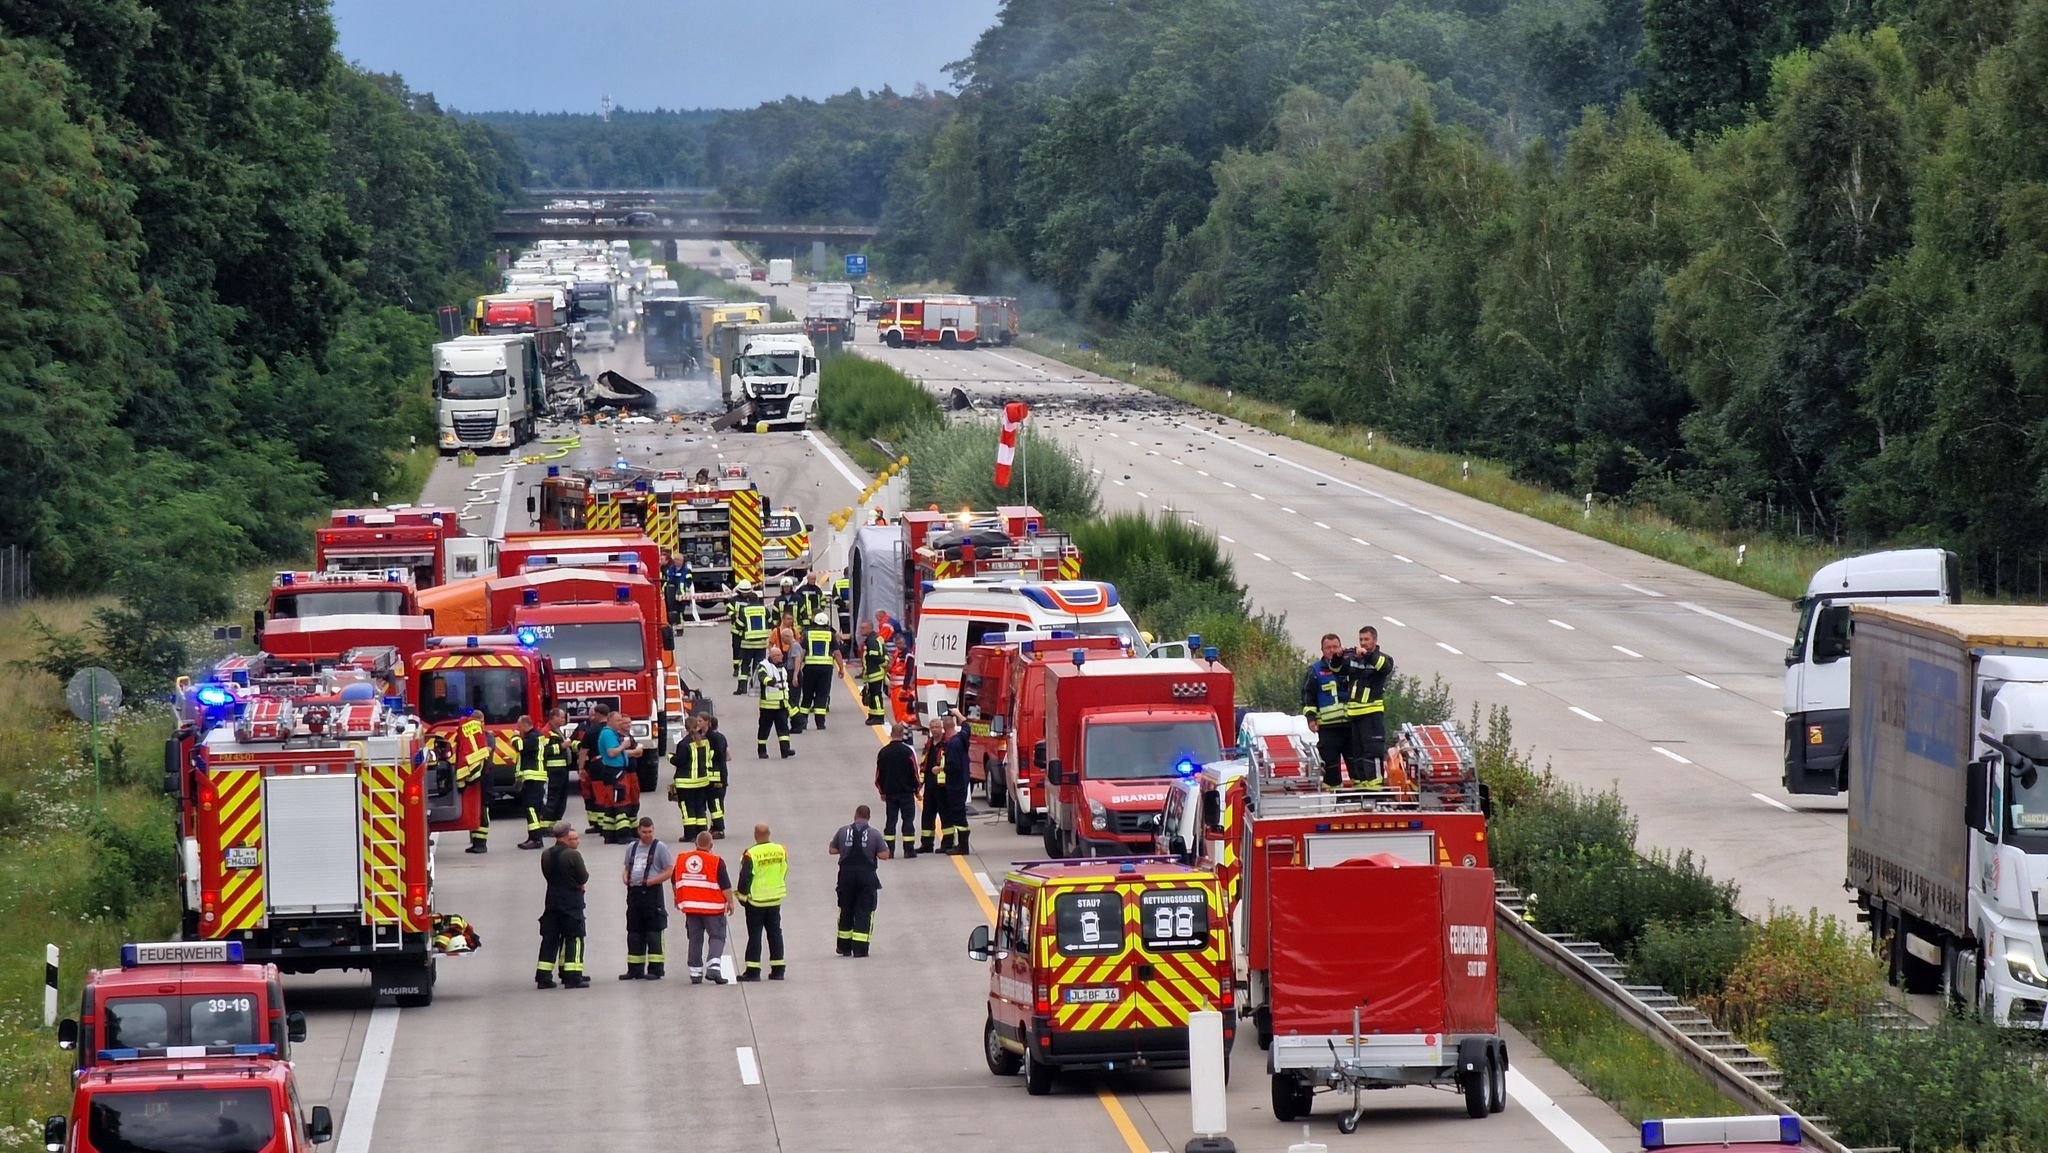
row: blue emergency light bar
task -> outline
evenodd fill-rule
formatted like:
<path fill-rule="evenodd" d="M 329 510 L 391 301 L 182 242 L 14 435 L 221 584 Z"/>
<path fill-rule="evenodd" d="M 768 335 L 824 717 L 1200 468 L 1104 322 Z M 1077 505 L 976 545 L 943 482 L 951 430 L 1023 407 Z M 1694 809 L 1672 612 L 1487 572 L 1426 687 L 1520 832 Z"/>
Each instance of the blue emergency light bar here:
<path fill-rule="evenodd" d="M 560 474 L 560 467 L 556 465 L 548 465 L 546 473 L 547 477 L 558 477 Z"/>
<path fill-rule="evenodd" d="M 1687 1145 L 1723 1145 L 1739 1143 L 1759 1143 L 1798 1146 L 1804 1141 L 1800 1118 L 1794 1115 L 1755 1115 L 1751 1116 L 1646 1120 L 1641 1125 L 1641 1140 L 1644 1151 Z"/>
<path fill-rule="evenodd" d="M 522 603 L 526 605 L 539 605 L 540 597 L 538 590 L 533 588 L 528 588 L 522 591 Z"/>
<path fill-rule="evenodd" d="M 526 627 L 518 630 L 515 635 L 519 645 L 523 647 L 534 647 L 540 638 L 536 629 Z"/>
<path fill-rule="evenodd" d="M 277 584 L 287 587 L 292 586 L 294 582 L 293 574 L 289 572 L 280 572 L 277 577 Z"/>
<path fill-rule="evenodd" d="M 1215 663 L 1219 658 L 1219 649 L 1215 646 L 1209 646 L 1203 649 L 1203 655 L 1206 660 L 1211 663 Z"/>
<path fill-rule="evenodd" d="M 631 589 L 627 586 L 618 586 L 615 590 L 615 599 L 619 602 L 626 602 L 631 600 Z"/>
<path fill-rule="evenodd" d="M 1074 649 L 1071 654 L 1072 664 L 1077 668 L 1085 665 L 1086 655 L 1086 651 L 1081 649 Z"/>
<path fill-rule="evenodd" d="M 253 1044 L 102 1049 L 97 1051 L 98 1059 L 104 1061 L 118 1061 L 212 1057 L 246 1057 L 277 1056 L 278 1048 L 274 1043 Z"/>
<path fill-rule="evenodd" d="M 234 703 L 234 694 L 226 687 L 216 684 L 207 684 L 199 687 L 195 692 L 195 699 L 203 706 L 214 708 L 226 707 Z"/>
<path fill-rule="evenodd" d="M 243 963 L 244 947 L 242 941 L 189 941 L 122 944 L 120 952 L 121 967 L 128 968 L 154 964 L 219 963 Z"/>
<path fill-rule="evenodd" d="M 1201 766 L 1190 757 L 1184 756 L 1175 766 L 1180 776 L 1191 776 L 1198 772 Z"/>

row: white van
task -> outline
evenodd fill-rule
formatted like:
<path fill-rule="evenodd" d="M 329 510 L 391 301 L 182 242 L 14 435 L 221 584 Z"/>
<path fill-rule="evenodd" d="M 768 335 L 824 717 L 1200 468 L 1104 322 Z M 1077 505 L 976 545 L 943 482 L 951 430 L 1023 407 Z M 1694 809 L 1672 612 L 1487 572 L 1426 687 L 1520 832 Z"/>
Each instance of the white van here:
<path fill-rule="evenodd" d="M 1080 636 L 1118 636 L 1138 655 L 1147 655 L 1146 646 L 1113 585 L 1097 581 L 1030 582 L 1011 577 L 978 576 L 931 581 L 922 592 L 915 622 L 915 675 L 918 710 L 928 716 L 937 716 L 938 702 L 957 703 L 967 652 L 989 634 L 1023 630 L 1061 630 Z"/>

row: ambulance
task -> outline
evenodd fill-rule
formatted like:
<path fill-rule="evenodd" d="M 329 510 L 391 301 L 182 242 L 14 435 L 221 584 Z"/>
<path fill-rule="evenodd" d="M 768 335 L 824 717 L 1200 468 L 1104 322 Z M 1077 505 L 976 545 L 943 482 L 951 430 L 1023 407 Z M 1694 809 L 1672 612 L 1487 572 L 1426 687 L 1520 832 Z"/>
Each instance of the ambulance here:
<path fill-rule="evenodd" d="M 983 1043 L 986 1063 L 995 1076 L 1023 1075 L 1029 1095 L 1048 1095 L 1058 1071 L 1186 1068 L 1189 1057 L 1187 1026 L 1191 1013 L 1213 1010 L 1223 1013 L 1226 1071 L 1234 1014 L 1229 941 L 1219 885 L 1213 871 L 1161 857 L 1019 862 L 1004 879 L 995 926 L 977 925 L 969 937 L 968 956 L 991 967 Z"/>
<path fill-rule="evenodd" d="M 1034 582 L 1002 577 L 977 576 L 925 582 L 916 619 L 914 683 L 917 712 L 925 716 L 937 716 L 939 703 L 958 701 L 967 654 L 992 634 L 1019 631 L 1060 631 L 1080 637 L 1112 636 L 1142 656 L 1146 651 L 1140 633 L 1111 583 L 1080 580 Z"/>
<path fill-rule="evenodd" d="M 303 1012 L 286 1012 L 281 973 L 275 965 L 246 963 L 241 941 L 131 942 L 120 947 L 120 967 L 88 972 L 77 1017 L 58 1023 L 59 1047 L 77 1052 L 82 1071 L 104 1063 L 103 1051 L 181 1049 L 193 1046 L 273 1045 L 279 1056 L 290 1059 L 290 1044 L 305 1039 L 307 1026 Z"/>

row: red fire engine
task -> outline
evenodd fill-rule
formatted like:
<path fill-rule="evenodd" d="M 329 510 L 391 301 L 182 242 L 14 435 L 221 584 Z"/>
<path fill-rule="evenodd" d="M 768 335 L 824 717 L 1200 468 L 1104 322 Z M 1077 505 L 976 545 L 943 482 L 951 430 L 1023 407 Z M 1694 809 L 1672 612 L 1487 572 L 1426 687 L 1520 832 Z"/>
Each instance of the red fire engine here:
<path fill-rule="evenodd" d="M 280 1056 L 290 1059 L 290 1044 L 306 1039 L 307 1024 L 304 1012 L 286 1011 L 281 975 L 276 965 L 245 963 L 241 942 L 212 940 L 122 944 L 119 968 L 94 970 L 87 973 L 78 1017 L 59 1022 L 59 1047 L 77 1052 L 79 1070 L 106 1063 L 105 1051 L 213 1046 L 272 1045 Z"/>
<path fill-rule="evenodd" d="M 883 311 L 876 323 L 879 338 L 892 349 L 904 347 L 975 348 L 979 340 L 980 308 L 973 297 L 961 295 L 935 295 L 889 299 L 883 302 Z"/>
<path fill-rule="evenodd" d="M 1047 808 L 1043 769 L 1027 757 L 1011 760 L 1012 748 L 1031 750 L 1044 740 L 1045 700 L 1044 678 L 1048 662 L 1070 661 L 1069 652 L 1086 651 L 1090 660 L 1116 659 L 1130 654 L 1118 636 L 1078 637 L 1068 631 L 1022 631 L 988 634 L 968 652 L 956 709 L 970 733 L 970 773 L 980 782 L 991 805 L 1000 804 L 1020 835 L 1029 835 Z"/>
<path fill-rule="evenodd" d="M 51 1117 L 44 1124 L 45 1148 L 80 1153 L 122 1153 L 133 1150 L 209 1149 L 251 1153 L 296 1153 L 331 1140 L 335 1131 L 329 1109 L 317 1105 L 302 1117 L 292 1063 L 277 1056 L 275 1046 L 264 1045 L 183 1047 L 177 1050 L 125 1049 L 107 1050 L 107 1063 L 82 1072 L 76 1080 L 70 1115 Z"/>
<path fill-rule="evenodd" d="M 623 469 L 566 471 L 552 464 L 528 506 L 543 532 L 643 533 L 665 552 L 680 552 L 690 564 L 694 586 L 690 598 L 701 603 L 722 603 L 741 581 L 759 585 L 764 575 L 764 546 L 770 505 L 743 465 L 736 462 L 686 475 L 682 470 Z M 662 559 L 659 555 L 647 574 L 656 572 Z"/>
<path fill-rule="evenodd" d="M 315 567 L 324 572 L 385 573 L 393 570 L 408 574 L 420 589 L 486 574 L 494 541 L 464 533 L 457 509 L 425 506 L 393 506 L 381 509 L 336 509 L 327 526 L 315 531 Z"/>
<path fill-rule="evenodd" d="M 517 720 L 522 714 L 541 721 L 555 705 L 553 667 L 546 653 L 512 635 L 489 635 L 434 638 L 415 662 L 411 703 L 430 736 L 444 740 L 452 754 L 460 755 L 458 736 L 465 709 L 474 709 L 484 725 L 488 749 L 482 789 L 467 799 L 464 828 L 476 827 L 483 805 L 503 805 L 517 800 Z"/>
<path fill-rule="evenodd" d="M 1351 1107 L 1338 1126 L 1350 1134 L 1362 1116 L 1364 1090 L 1409 1085 L 1451 1087 L 1462 1093 L 1468 1115 L 1479 1118 L 1505 1109 L 1508 1055 L 1497 1025 L 1493 875 L 1487 858 L 1486 805 L 1469 749 L 1452 727 L 1404 725 L 1396 738 L 1385 790 L 1327 789 L 1305 720 L 1281 714 L 1249 714 L 1240 730 L 1239 759 L 1210 764 L 1175 786 L 1163 813 L 1166 847 L 1218 870 L 1237 930 L 1240 1014 L 1253 1017 L 1260 1046 L 1268 1049 L 1274 1117 L 1289 1122 L 1308 1116 L 1318 1091 L 1350 1092 Z M 1333 918 L 1332 909 L 1364 912 Z"/>
<path fill-rule="evenodd" d="M 875 611 L 886 611 L 899 628 L 917 629 L 917 613 L 926 583 L 948 578 L 982 576 L 1038 581 L 1070 580 L 1079 578 L 1083 558 L 1068 534 L 1046 528 L 1043 516 L 1034 506 L 1000 506 L 992 512 L 963 511 L 947 514 L 935 508 L 907 511 L 894 523 L 862 526 L 856 535 L 848 571 L 857 620 L 872 620 Z"/>

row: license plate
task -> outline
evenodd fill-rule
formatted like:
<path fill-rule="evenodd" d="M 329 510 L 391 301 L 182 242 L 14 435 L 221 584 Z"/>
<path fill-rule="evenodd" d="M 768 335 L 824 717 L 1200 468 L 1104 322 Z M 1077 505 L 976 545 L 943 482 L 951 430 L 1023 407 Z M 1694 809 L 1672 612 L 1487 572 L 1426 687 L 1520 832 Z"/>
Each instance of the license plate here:
<path fill-rule="evenodd" d="M 1088 988 L 1069 988 L 1064 991 L 1064 1001 L 1069 1004 L 1115 1003 L 1120 1001 L 1121 990 L 1116 987 L 1090 987 Z"/>
<path fill-rule="evenodd" d="M 237 847 L 226 850 L 225 865 L 231 869 L 248 869 L 257 867 L 259 863 L 259 850 L 254 847 Z"/>

